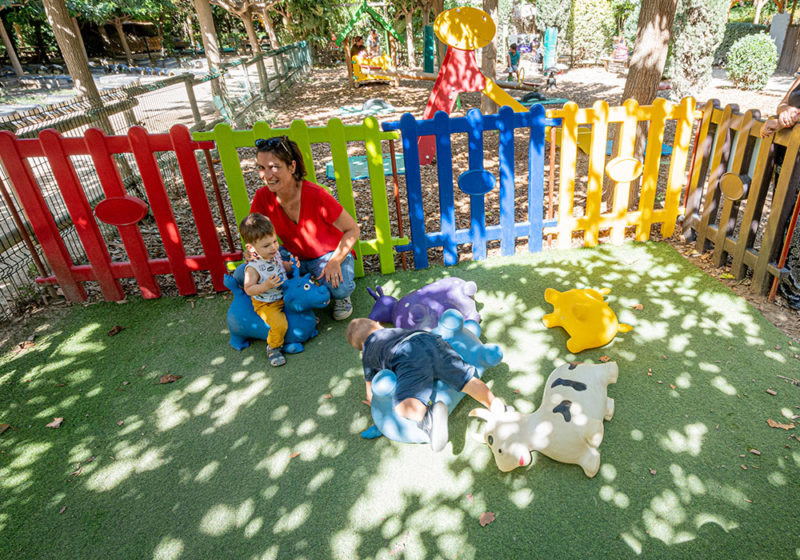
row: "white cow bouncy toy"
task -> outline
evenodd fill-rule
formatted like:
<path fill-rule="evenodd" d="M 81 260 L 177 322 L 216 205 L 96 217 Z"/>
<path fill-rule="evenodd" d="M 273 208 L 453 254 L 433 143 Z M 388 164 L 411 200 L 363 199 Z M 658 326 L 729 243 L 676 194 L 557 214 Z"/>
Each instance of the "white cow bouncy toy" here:
<path fill-rule="evenodd" d="M 618 367 L 614 361 L 603 364 L 573 363 L 563 364 L 551 373 L 546 382 L 541 407 L 531 414 L 523 414 L 512 409 L 507 409 L 500 398 L 494 400 L 491 409 L 473 409 L 469 414 L 487 421 L 484 433 L 484 439 L 491 449 L 499 469 L 506 472 L 531 463 L 531 451 L 538 451 L 557 461 L 580 465 L 588 477 L 596 476 L 600 465 L 600 455 L 597 448 L 603 440 L 604 429 L 603 420 L 610 420 L 614 412 L 614 399 L 607 397 L 607 385 L 617 381 Z"/>

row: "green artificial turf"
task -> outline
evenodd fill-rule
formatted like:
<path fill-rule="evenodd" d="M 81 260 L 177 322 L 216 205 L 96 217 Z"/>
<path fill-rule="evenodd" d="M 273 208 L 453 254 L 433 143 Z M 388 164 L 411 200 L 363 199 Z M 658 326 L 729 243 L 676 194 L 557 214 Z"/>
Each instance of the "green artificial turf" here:
<path fill-rule="evenodd" d="M 537 408 L 546 376 L 563 361 L 610 358 L 619 362 L 619 380 L 608 388 L 617 405 L 614 418 L 606 423 L 599 474 L 590 480 L 580 468 L 536 455 L 531 467 L 500 473 L 487 446 L 475 440 L 482 422 L 467 415 L 473 405 L 467 397 L 450 417 L 451 444 L 438 455 L 425 446 L 359 438 L 359 432 L 370 425 L 358 355 L 344 340 L 344 326 L 322 316 L 319 336 L 282 368 L 269 368 L 263 341 L 239 353 L 228 346 L 225 315 L 230 298 L 187 298 L 74 307 L 64 319 L 39 325 L 34 346 L 19 353 L 7 348 L 0 359 L 0 422 L 14 426 L 0 435 L 0 557 L 17 559 L 424 558 L 796 558 L 800 552 L 796 535 L 800 446 L 791 431 L 768 427 L 767 418 L 788 424 L 800 401 L 800 389 L 775 376 L 800 377 L 799 348 L 741 299 L 691 265 L 666 244 L 648 243 L 521 256 L 361 279 L 353 299 L 357 315 L 367 315 L 372 303 L 364 288 L 380 282 L 387 293 L 400 295 L 449 274 L 476 281 L 485 340 L 501 344 L 505 360 L 483 376 L 495 393 L 525 412 Z M 545 288 L 610 287 L 609 304 L 633 329 L 602 348 L 569 355 L 563 329 L 544 329 L 540 317 L 551 310 L 542 297 Z M 172 384 L 156 384 L 166 372 L 184 377 Z M 494 512 L 495 520 L 483 528 L 478 521 L 483 512 Z M 45 427 L 55 417 L 65 418 L 59 429 Z M 106 334 L 116 324 L 126 328 L 112 338 Z"/>

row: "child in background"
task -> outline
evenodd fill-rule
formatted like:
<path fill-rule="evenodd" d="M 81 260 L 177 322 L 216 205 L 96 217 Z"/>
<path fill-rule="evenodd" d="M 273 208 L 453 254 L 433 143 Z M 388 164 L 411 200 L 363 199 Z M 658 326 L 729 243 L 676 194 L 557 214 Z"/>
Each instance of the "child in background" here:
<path fill-rule="evenodd" d="M 488 408 L 495 398 L 485 383 L 478 378 L 475 367 L 466 363 L 452 347 L 439 336 L 425 331 L 394 328 L 383 328 L 380 323 L 366 318 L 358 318 L 349 323 L 346 333 L 347 341 L 357 350 L 361 351 L 366 385 L 366 401 L 372 403 L 372 379 L 382 369 L 393 370 L 398 381 L 393 396 L 393 408 L 398 415 L 413 421 L 428 435 L 433 450 L 437 452 L 444 448 L 448 440 L 448 408 L 443 402 L 430 403 L 430 399 L 436 378 L 456 390 L 462 391 Z"/>
<path fill-rule="evenodd" d="M 243 289 L 252 299 L 254 310 L 270 327 L 267 339 L 269 364 L 275 367 L 284 365 L 286 361 L 281 351 L 288 325 L 284 311 L 283 294 L 280 287 L 287 278 L 285 268 L 279 253 L 279 247 L 273 224 L 267 217 L 258 213 L 252 213 L 242 220 L 239 229 L 247 251 L 252 259 L 247 262 Z"/>
<path fill-rule="evenodd" d="M 521 55 L 517 49 L 517 43 L 511 44 L 507 55 L 508 75 L 509 82 L 513 76 L 519 77 L 518 71 L 519 67 L 519 63 Z"/>

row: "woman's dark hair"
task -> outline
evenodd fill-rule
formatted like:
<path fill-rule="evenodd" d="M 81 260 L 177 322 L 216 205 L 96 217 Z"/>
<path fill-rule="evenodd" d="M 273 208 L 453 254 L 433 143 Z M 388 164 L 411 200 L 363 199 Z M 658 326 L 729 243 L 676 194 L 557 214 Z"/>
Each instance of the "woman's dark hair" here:
<path fill-rule="evenodd" d="M 302 154 L 299 149 L 298 145 L 287 136 L 283 135 L 264 139 L 257 139 L 255 142 L 257 153 L 266 152 L 272 153 L 290 168 L 293 161 L 296 165 L 293 177 L 300 182 L 306 174 L 306 171 Z"/>

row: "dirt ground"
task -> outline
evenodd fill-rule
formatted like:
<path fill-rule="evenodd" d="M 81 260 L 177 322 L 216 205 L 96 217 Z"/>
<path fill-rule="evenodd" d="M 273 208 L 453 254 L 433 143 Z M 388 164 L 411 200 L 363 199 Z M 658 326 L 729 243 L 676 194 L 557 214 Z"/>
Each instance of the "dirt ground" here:
<path fill-rule="evenodd" d="M 342 106 L 361 106 L 367 99 L 380 98 L 396 108 L 396 112 L 378 120 L 396 120 L 405 111 L 420 117 L 433 85 L 431 81 L 401 80 L 399 85 L 374 85 L 351 89 L 347 88 L 344 66 L 332 69 L 315 69 L 269 108 L 274 115 L 273 128 L 287 127 L 295 119 L 302 119 L 310 126 L 322 126 L 332 118 L 339 118 L 346 124 L 359 124 L 364 116 L 341 114 Z M 684 243 L 677 235 L 667 240 L 689 260 L 725 284 L 755 307 L 771 322 L 800 343 L 800 312 L 791 309 L 780 296 L 772 303 L 750 291 L 748 278 L 739 283 L 719 277 L 727 271 L 709 264 L 710 255 L 700 255 L 692 244 Z M 621 103 L 625 76 L 596 68 L 577 68 L 560 75 L 555 89 L 546 93 L 548 97 L 566 98 L 585 108 L 602 99 L 613 106 Z M 744 92 L 719 79 L 712 80 L 697 98 L 699 105 L 709 99 L 718 99 L 721 105 L 736 104 L 741 110 L 754 109 L 765 115 L 771 115 L 784 91 L 779 90 L 784 82 L 791 83 L 791 77 L 784 77 L 780 84 L 762 92 Z M 171 196 L 177 220 L 189 235 L 183 235 L 188 254 L 199 254 L 203 251 L 194 233 L 190 208 L 178 191 Z M 527 159 L 518 158 L 516 171 L 517 220 L 524 220 L 527 213 Z M 0 349 L 8 342 L 19 344 L 20 329 L 29 318 L 42 311 L 32 308 L 26 318 L 0 329 Z M 356 202 L 359 216 L 371 216 L 371 200 L 368 181 L 355 182 Z M 335 183 L 325 177 L 325 164 L 331 159 L 324 147 L 315 145 L 313 151 L 318 182 L 333 187 Z M 242 150 L 241 157 L 251 196 L 259 186 L 255 173 L 254 151 Z M 454 138 L 453 149 L 454 176 L 467 168 L 466 138 Z M 152 234 L 145 239 L 152 258 L 163 256 L 163 249 L 154 224 L 142 223 L 143 234 Z M 469 200 L 463 193 L 456 193 L 457 227 L 469 227 Z M 434 188 L 425 190 L 424 204 L 437 207 L 426 213 L 429 227 L 436 230 L 438 222 L 438 203 Z M 497 136 L 486 135 L 486 169 L 497 173 L 497 165 Z M 480 106 L 480 93 L 461 94 L 461 107 L 453 114 L 464 115 L 468 109 Z M 497 223 L 499 212 L 496 208 L 497 188 L 487 198 L 487 223 Z M 438 185 L 435 166 L 424 166 L 423 185 Z M 360 222 L 364 238 L 374 237 L 374 226 L 368 217 Z M 110 246 L 114 260 L 124 259 L 124 246 L 113 241 Z M 400 181 L 400 198 L 403 216 L 407 214 L 403 177 Z M 164 295 L 176 295 L 175 289 L 166 278 L 161 284 Z M 378 271 L 376 257 L 367 257 L 364 264 L 368 271 Z M 351 156 L 363 153 L 363 147 L 352 144 L 348 149 Z M 210 281 L 200 278 L 201 293 L 210 292 Z M 394 236 L 398 232 L 396 215 L 392 209 L 390 214 Z M 441 252 L 430 251 L 431 263 L 441 262 Z M 232 228 L 236 225 L 229 205 L 224 209 Z M 138 293 L 134 283 L 124 281 L 127 293 Z M 526 154 L 524 139 L 519 138 L 517 154 Z M 88 284 L 87 289 L 92 300 L 98 299 L 98 292 Z M 489 256 L 499 253 L 498 245 L 489 244 Z M 216 165 L 216 174 L 222 179 L 221 166 Z M 387 176 L 387 187 L 391 197 L 391 179 Z M 459 257 L 463 260 L 472 258 L 468 252 Z M 542 81 L 531 74 L 530 81 Z M 213 201 L 213 193 L 209 186 L 209 199 Z M 404 232 L 408 235 L 408 224 L 404 223 Z M 221 212 L 214 208 L 215 219 Z M 401 265 L 399 255 L 395 264 Z M 56 308 L 49 312 L 60 313 Z"/>

